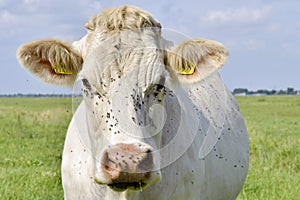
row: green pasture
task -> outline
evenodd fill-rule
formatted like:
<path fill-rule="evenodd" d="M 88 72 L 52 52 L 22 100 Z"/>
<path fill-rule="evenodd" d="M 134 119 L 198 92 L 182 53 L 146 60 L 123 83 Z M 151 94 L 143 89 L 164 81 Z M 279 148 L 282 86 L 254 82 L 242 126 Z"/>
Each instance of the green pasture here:
<path fill-rule="evenodd" d="M 300 200 L 300 96 L 269 96 L 267 97 L 241 97 L 237 98 L 247 126 L 250 140 L 250 167 L 247 179 L 243 190 L 238 199 L 257 200 Z"/>
<path fill-rule="evenodd" d="M 29 199 L 63 199 L 60 170 L 61 158 L 66 130 L 72 115 L 72 102 L 70 98 L 0 98 L 0 199 L 18 200 Z M 237 99 L 246 122 L 251 143 L 251 159 L 249 173 L 243 190 L 238 198 L 240 200 L 287 200 L 300 200 L 300 97 L 292 96 L 271 96 L 269 97 L 238 97 Z"/>

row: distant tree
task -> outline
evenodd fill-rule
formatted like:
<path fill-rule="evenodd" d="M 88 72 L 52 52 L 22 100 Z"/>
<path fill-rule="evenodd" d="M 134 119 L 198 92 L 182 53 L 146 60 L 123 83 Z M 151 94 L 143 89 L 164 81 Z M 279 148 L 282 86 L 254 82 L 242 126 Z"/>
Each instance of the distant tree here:
<path fill-rule="evenodd" d="M 287 93 L 287 91 L 281 90 L 279 90 L 278 93 L 278 95 L 286 95 Z"/>
<path fill-rule="evenodd" d="M 287 88 L 287 93 L 288 95 L 292 95 L 295 94 L 294 88 Z"/>
<path fill-rule="evenodd" d="M 278 92 L 275 90 L 271 90 L 270 93 L 270 95 L 274 95 Z"/>
<path fill-rule="evenodd" d="M 236 88 L 235 90 L 234 88 L 233 94 L 248 94 L 248 89 L 242 88 Z"/>

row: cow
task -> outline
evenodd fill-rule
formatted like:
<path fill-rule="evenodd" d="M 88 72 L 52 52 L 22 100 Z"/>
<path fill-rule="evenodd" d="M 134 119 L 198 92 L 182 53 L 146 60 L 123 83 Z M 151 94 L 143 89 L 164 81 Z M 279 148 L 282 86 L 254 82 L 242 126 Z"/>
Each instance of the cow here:
<path fill-rule="evenodd" d="M 78 41 L 68 43 L 53 39 L 37 40 L 21 45 L 17 51 L 17 59 L 26 69 L 47 83 L 71 86 L 78 82 L 81 86 L 83 100 L 78 107 L 69 125 L 65 141 L 62 159 L 62 181 L 65 199 L 215 199 L 235 199 L 241 191 L 247 174 L 249 162 L 249 143 L 245 124 L 236 101 L 221 79 L 218 70 L 226 63 L 229 53 L 225 46 L 218 42 L 205 39 L 188 39 L 178 44 L 174 44 L 163 37 L 161 24 L 152 17 L 150 13 L 134 6 L 109 7 L 91 18 L 86 24 L 87 34 Z"/>

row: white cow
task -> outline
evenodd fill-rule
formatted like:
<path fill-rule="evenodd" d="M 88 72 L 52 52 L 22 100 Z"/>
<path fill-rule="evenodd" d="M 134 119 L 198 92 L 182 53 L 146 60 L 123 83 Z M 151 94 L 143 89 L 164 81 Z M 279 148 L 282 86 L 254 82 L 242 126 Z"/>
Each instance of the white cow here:
<path fill-rule="evenodd" d="M 38 40 L 23 45 L 18 49 L 17 56 L 21 64 L 34 74 L 49 83 L 70 85 L 74 84 L 76 78 L 82 82 L 82 92 L 84 99 L 74 115 L 68 130 L 63 153 L 62 176 L 65 199 L 209 199 L 235 199 L 243 186 L 249 165 L 249 145 L 246 128 L 237 104 L 231 94 L 224 86 L 217 71 L 226 61 L 229 53 L 221 43 L 203 39 L 188 40 L 169 49 L 165 47 L 166 42 L 161 35 L 161 26 L 149 13 L 132 6 L 123 6 L 117 8 L 107 9 L 90 19 L 86 26 L 88 34 L 71 45 L 55 40 Z"/>

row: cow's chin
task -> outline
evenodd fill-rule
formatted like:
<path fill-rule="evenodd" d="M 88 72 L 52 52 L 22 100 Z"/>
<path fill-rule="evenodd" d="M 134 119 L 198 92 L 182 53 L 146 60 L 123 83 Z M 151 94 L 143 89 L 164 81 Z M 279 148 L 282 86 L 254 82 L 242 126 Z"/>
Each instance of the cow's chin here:
<path fill-rule="evenodd" d="M 102 182 L 96 179 L 94 181 L 100 185 L 107 186 L 111 189 L 116 192 L 122 192 L 126 190 L 138 191 L 142 191 L 146 188 L 160 181 L 161 179 L 161 172 L 159 171 L 156 172 L 150 175 L 149 179 L 148 179 L 144 181 L 143 180 L 139 182 Z"/>
<path fill-rule="evenodd" d="M 132 183 L 117 183 L 107 184 L 111 189 L 117 192 L 122 192 L 128 189 L 130 190 L 134 190 L 141 191 L 149 185 L 149 184 L 142 182 L 134 182 Z"/>

